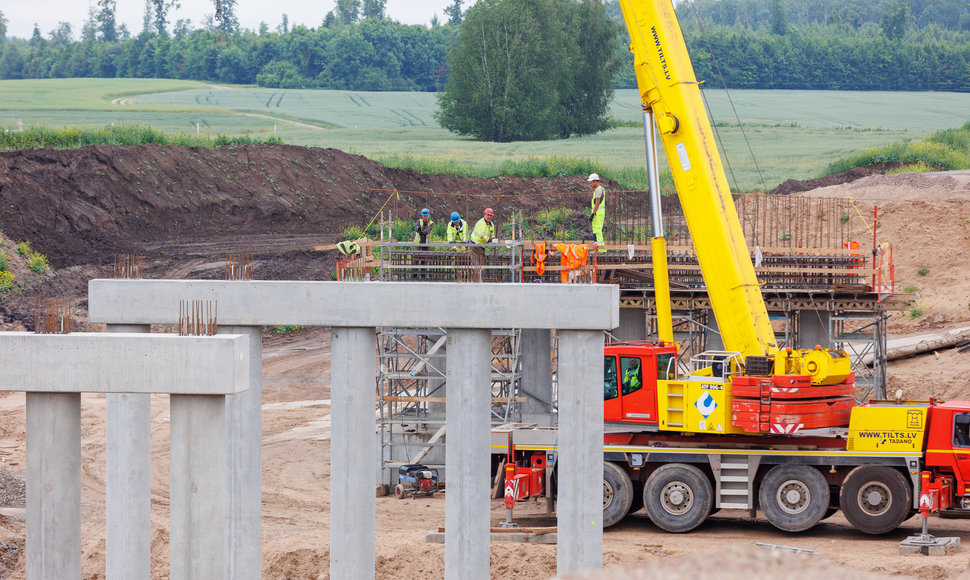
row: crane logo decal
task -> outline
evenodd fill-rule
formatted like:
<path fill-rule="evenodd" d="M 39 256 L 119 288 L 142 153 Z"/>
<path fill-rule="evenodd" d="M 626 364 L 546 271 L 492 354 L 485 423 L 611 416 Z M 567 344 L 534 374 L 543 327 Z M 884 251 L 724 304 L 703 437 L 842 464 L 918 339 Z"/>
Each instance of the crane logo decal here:
<path fill-rule="evenodd" d="M 718 406 L 716 401 L 708 392 L 704 392 L 697 399 L 694 404 L 700 413 L 705 419 L 711 415 Z"/>

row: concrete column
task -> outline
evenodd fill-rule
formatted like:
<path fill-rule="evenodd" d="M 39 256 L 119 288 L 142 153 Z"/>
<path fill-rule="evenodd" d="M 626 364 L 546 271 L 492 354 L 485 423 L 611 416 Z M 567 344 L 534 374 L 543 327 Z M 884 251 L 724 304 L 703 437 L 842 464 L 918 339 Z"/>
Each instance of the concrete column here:
<path fill-rule="evenodd" d="M 148 580 L 151 575 L 150 549 L 151 535 L 150 512 L 151 459 L 150 420 L 150 394 L 106 394 L 106 580 Z M 107 333 L 150 333 L 150 325 L 127 325 L 107 324 Z"/>
<path fill-rule="evenodd" d="M 229 564 L 229 577 L 235 579 L 258 579 L 261 572 L 261 439 L 262 435 L 261 328 L 257 326 L 229 326 L 218 329 L 221 334 L 249 335 L 249 390 L 226 399 L 228 418 L 231 478 L 231 556 Z"/>
<path fill-rule="evenodd" d="M 831 312 L 825 311 L 807 310 L 798 312 L 798 341 L 797 348 L 804 348 L 811 349 L 820 344 L 823 348 L 831 348 L 831 339 L 829 329 L 831 316 Z"/>
<path fill-rule="evenodd" d="M 229 459 L 226 422 L 227 406 L 223 396 L 205 395 L 171 395 L 170 451 L 170 577 L 174 580 L 206 578 L 211 579 L 229 579 L 230 510 Z"/>
<path fill-rule="evenodd" d="M 521 363 L 521 376 L 520 391 L 526 398 L 521 407 L 523 422 L 534 422 L 546 426 L 550 425 L 552 412 L 551 330 L 546 329 L 522 329 L 520 335 Z"/>
<path fill-rule="evenodd" d="M 375 385 L 376 375 L 375 328 L 333 327 L 332 332 L 331 377 L 331 420 L 330 573 L 333 580 L 360 580 L 375 577 L 375 520 L 376 516 L 374 478 L 377 459 L 373 454 L 373 443 L 375 430 Z"/>
<path fill-rule="evenodd" d="M 603 332 L 561 330 L 559 334 L 559 382 L 558 517 L 557 574 L 563 576 L 582 571 L 600 569 L 602 565 L 602 545 L 603 402 L 601 390 L 602 376 Z"/>
<path fill-rule="evenodd" d="M 640 308 L 620 308 L 619 315 L 620 326 L 613 331 L 613 335 L 620 341 L 648 340 L 647 323 L 647 310 Z"/>
<path fill-rule="evenodd" d="M 26 393 L 27 530 L 27 550 L 26 577 L 32 579 L 74 579 L 80 577 L 81 542 L 80 537 L 80 505 L 81 498 L 80 465 L 81 414 L 79 393 Z"/>
<path fill-rule="evenodd" d="M 483 329 L 449 329 L 447 347 L 449 396 L 447 402 L 447 426 L 446 452 L 448 468 L 448 486 L 446 495 L 445 580 L 487 580 L 490 576 L 489 560 L 490 552 L 490 417 L 491 330 Z"/>

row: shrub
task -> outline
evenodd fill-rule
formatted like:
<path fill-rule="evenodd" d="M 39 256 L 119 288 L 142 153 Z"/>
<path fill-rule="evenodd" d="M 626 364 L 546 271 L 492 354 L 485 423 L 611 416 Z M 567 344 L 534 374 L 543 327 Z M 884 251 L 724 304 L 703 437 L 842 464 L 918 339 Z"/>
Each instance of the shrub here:
<path fill-rule="evenodd" d="M 0 292 L 7 292 L 12 288 L 15 277 L 12 272 L 4 271 L 0 271 Z"/>
<path fill-rule="evenodd" d="M 916 293 L 918 289 L 915 285 L 908 285 L 903 288 L 905 293 L 910 294 Z"/>
<path fill-rule="evenodd" d="M 922 264 L 918 266 L 917 273 L 921 276 L 926 276 L 928 273 L 928 267 Z"/>
<path fill-rule="evenodd" d="M 48 259 L 44 255 L 37 253 L 32 253 L 29 257 L 29 269 L 37 273 L 42 273 L 49 268 L 49 264 Z"/>
<path fill-rule="evenodd" d="M 20 255 L 29 256 L 32 252 L 29 242 L 25 241 L 22 242 L 18 242 L 15 247 L 16 252 Z"/>
<path fill-rule="evenodd" d="M 0 252 L 0 272 L 4 272 L 8 270 L 8 266 L 7 257 L 5 253 L 4 252 Z"/>

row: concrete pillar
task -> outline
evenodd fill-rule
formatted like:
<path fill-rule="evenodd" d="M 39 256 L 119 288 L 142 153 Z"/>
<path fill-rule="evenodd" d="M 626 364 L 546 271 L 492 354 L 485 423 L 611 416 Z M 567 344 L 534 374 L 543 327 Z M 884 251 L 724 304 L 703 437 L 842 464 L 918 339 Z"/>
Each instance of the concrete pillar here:
<path fill-rule="evenodd" d="M 106 580 L 148 580 L 151 575 L 150 549 L 151 535 L 150 513 L 151 457 L 150 394 L 112 394 L 106 394 Z M 106 326 L 109 333 L 150 333 L 150 325 L 127 325 L 111 324 Z"/>
<path fill-rule="evenodd" d="M 375 559 L 376 517 L 374 477 L 377 459 L 373 454 L 373 443 L 375 431 L 375 383 L 376 377 L 375 328 L 333 327 L 332 332 L 331 377 L 331 410 L 330 575 L 335 580 L 360 580 L 375 577 Z"/>
<path fill-rule="evenodd" d="M 448 432 L 446 443 L 446 453 L 448 465 L 448 487 L 446 495 L 445 580 L 487 580 L 490 576 L 490 411 L 491 331 L 483 329 L 448 329 L 448 373 L 449 395 L 447 402 Z"/>
<path fill-rule="evenodd" d="M 74 579 L 80 577 L 81 542 L 80 537 L 80 507 L 81 493 L 80 460 L 81 418 L 79 393 L 28 393 L 26 397 L 27 528 L 26 549 L 27 554 L 26 577 L 33 579 Z"/>
<path fill-rule="evenodd" d="M 596 386 L 602 383 L 602 361 L 604 340 L 602 332 L 560 330 L 559 335 L 559 382 L 558 517 L 557 574 L 563 576 L 586 570 L 596 570 L 602 567 L 603 528 L 602 520 L 603 426 L 603 405 L 601 389 Z"/>
<path fill-rule="evenodd" d="M 648 340 L 647 319 L 647 310 L 640 308 L 620 308 L 619 315 L 620 326 L 613 331 L 613 336 L 622 341 Z"/>
<path fill-rule="evenodd" d="M 821 345 L 824 348 L 831 348 L 830 326 L 831 312 L 815 310 L 803 310 L 798 312 L 798 342 L 797 347 L 810 349 L 817 345 Z"/>
<path fill-rule="evenodd" d="M 262 561 L 261 556 L 261 439 L 262 435 L 261 328 L 257 326 L 229 326 L 218 329 L 221 334 L 249 335 L 249 390 L 226 399 L 228 418 L 231 479 L 231 558 L 229 564 L 229 577 L 235 579 L 256 579 L 260 577 Z"/>
<path fill-rule="evenodd" d="M 229 460 L 226 419 L 228 406 L 223 396 L 203 395 L 171 395 L 170 447 L 170 577 L 174 580 L 206 578 L 211 579 L 229 579 L 230 510 Z"/>
<path fill-rule="evenodd" d="M 546 426 L 550 425 L 552 416 L 552 381 L 551 358 L 551 331 L 547 329 L 522 329 L 520 334 L 521 370 L 520 394 L 527 398 L 521 405 L 522 417 L 523 422 L 533 422 Z"/>

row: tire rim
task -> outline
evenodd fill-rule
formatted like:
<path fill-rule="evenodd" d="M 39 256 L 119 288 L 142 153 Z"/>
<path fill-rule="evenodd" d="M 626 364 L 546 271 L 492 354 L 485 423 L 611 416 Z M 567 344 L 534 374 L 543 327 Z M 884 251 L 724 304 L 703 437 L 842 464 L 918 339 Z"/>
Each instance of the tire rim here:
<path fill-rule="evenodd" d="M 661 492 L 661 504 L 664 510 L 668 513 L 676 516 L 683 515 L 691 509 L 694 500 L 692 490 L 686 483 L 679 481 L 673 481 L 664 486 Z"/>
<path fill-rule="evenodd" d="M 860 488 L 857 498 L 857 503 L 862 510 L 869 515 L 876 516 L 886 513 L 892 505 L 892 494 L 888 486 L 880 482 L 873 481 L 867 483 Z"/>
<path fill-rule="evenodd" d="M 811 502 L 811 495 L 810 491 L 804 482 L 795 479 L 786 481 L 779 486 L 776 492 L 775 497 L 777 505 L 785 512 L 789 514 L 798 514 L 806 510 Z"/>
<path fill-rule="evenodd" d="M 612 487 L 608 482 L 604 480 L 603 485 L 603 506 L 605 510 L 613 501 L 615 493 Z"/>

